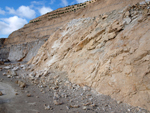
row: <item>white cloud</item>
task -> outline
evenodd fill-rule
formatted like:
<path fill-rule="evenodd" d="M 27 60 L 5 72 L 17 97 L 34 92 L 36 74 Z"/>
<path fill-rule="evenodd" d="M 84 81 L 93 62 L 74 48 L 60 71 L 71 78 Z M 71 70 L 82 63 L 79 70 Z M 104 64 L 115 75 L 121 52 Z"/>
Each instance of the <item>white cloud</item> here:
<path fill-rule="evenodd" d="M 51 4 L 52 4 L 56 1 L 55 0 L 51 0 L 50 3 Z"/>
<path fill-rule="evenodd" d="M 19 13 L 19 16 L 29 18 L 30 19 L 35 18 L 36 15 L 34 10 L 31 9 L 27 6 L 21 6 L 17 9 L 17 13 Z"/>
<path fill-rule="evenodd" d="M 43 6 L 43 7 L 39 9 L 40 14 L 42 15 L 47 13 L 48 12 L 54 11 L 49 7 L 47 7 Z"/>
<path fill-rule="evenodd" d="M 0 14 L 3 14 L 4 16 L 5 12 L 5 11 L 0 8 Z"/>
<path fill-rule="evenodd" d="M 15 8 L 11 8 L 6 6 L 6 10 L 8 10 L 10 14 L 15 14 L 17 12 L 13 9 Z"/>
<path fill-rule="evenodd" d="M 32 1 L 31 4 L 38 5 L 44 5 L 46 3 L 43 1 Z"/>
<path fill-rule="evenodd" d="M 30 8 L 34 8 L 37 9 L 37 6 L 44 6 L 45 5 L 45 1 L 32 1 L 30 7 Z"/>
<path fill-rule="evenodd" d="M 38 5 L 42 3 L 36 1 L 32 1 L 31 4 L 38 4 Z"/>
<path fill-rule="evenodd" d="M 87 1 L 89 0 L 75 0 L 79 3 L 82 3 Z"/>
<path fill-rule="evenodd" d="M 24 17 L 30 19 L 31 19 L 35 18 L 36 14 L 35 11 L 28 6 L 21 6 L 16 10 L 13 9 L 15 8 L 6 7 L 6 11 L 7 9 L 11 15 L 12 14 L 22 17 Z"/>
<path fill-rule="evenodd" d="M 67 0 L 61 0 L 64 6 L 67 6 L 68 4 Z"/>
<path fill-rule="evenodd" d="M 29 22 L 26 21 L 26 19 L 19 18 L 18 16 L 14 16 L 9 18 L 0 19 L 0 35 L 8 35 L 14 31 L 17 30 L 22 27 Z"/>

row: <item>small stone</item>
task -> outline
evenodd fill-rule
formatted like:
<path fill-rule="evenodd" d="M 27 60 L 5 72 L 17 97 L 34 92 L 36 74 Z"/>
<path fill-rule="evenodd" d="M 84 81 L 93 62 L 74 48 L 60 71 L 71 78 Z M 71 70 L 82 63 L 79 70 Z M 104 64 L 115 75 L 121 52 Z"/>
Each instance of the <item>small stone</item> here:
<path fill-rule="evenodd" d="M 27 84 L 22 81 L 16 81 L 16 84 L 18 84 L 20 88 L 25 88 L 26 85 Z"/>
<path fill-rule="evenodd" d="M 29 91 L 25 91 L 25 93 L 29 93 Z"/>
<path fill-rule="evenodd" d="M 62 92 L 61 97 L 66 98 L 69 96 L 64 93 L 63 94 Z"/>
<path fill-rule="evenodd" d="M 81 106 L 77 105 L 70 105 L 70 108 L 79 108 Z"/>
<path fill-rule="evenodd" d="M 11 75 L 7 75 L 8 79 L 9 78 L 13 77 Z"/>
<path fill-rule="evenodd" d="M 47 76 L 49 72 L 48 71 L 48 70 L 44 72 L 43 75 L 43 76 Z"/>
<path fill-rule="evenodd" d="M 129 17 L 130 16 L 130 12 L 128 10 L 125 14 L 126 17 Z"/>
<path fill-rule="evenodd" d="M 92 89 L 86 86 L 83 86 L 83 90 L 86 91 L 90 91 Z"/>
<path fill-rule="evenodd" d="M 71 108 L 68 106 L 66 106 L 66 109 L 69 110 Z"/>
<path fill-rule="evenodd" d="M 44 94 L 45 94 L 45 91 L 41 92 Z"/>
<path fill-rule="evenodd" d="M 43 92 L 43 89 L 40 89 L 41 92 Z"/>
<path fill-rule="evenodd" d="M 5 69 L 10 69 L 11 67 L 10 66 L 6 66 L 6 67 L 3 68 Z"/>
<path fill-rule="evenodd" d="M 60 87 L 57 86 L 52 88 L 54 90 L 56 90 Z"/>
<path fill-rule="evenodd" d="M 34 71 L 34 69 L 31 69 L 31 71 Z"/>
<path fill-rule="evenodd" d="M 108 16 L 109 15 L 104 15 L 103 14 L 102 19 L 106 19 Z"/>
<path fill-rule="evenodd" d="M 45 106 L 44 104 L 45 110 L 50 110 L 52 108 L 50 106 L 45 104 Z"/>
<path fill-rule="evenodd" d="M 87 103 L 82 104 L 85 106 L 87 106 L 91 104 L 90 102 L 89 102 Z"/>
<path fill-rule="evenodd" d="M 73 102 L 75 100 L 71 99 L 70 102 Z"/>
<path fill-rule="evenodd" d="M 27 97 L 31 97 L 31 94 L 27 94 Z"/>
<path fill-rule="evenodd" d="M 18 95 L 18 93 L 15 93 L 15 95 Z"/>
<path fill-rule="evenodd" d="M 57 101 L 59 100 L 55 100 L 52 102 L 56 105 L 62 105 L 64 103 Z"/>
<path fill-rule="evenodd" d="M 16 71 L 19 70 L 19 67 L 14 67 L 12 70 Z"/>
<path fill-rule="evenodd" d="M 0 90 L 0 96 L 4 95 L 3 94 Z"/>
<path fill-rule="evenodd" d="M 53 77 L 55 78 L 54 79 L 58 78 L 60 76 L 58 75 Z"/>
<path fill-rule="evenodd" d="M 87 107 L 85 106 L 84 105 L 82 109 L 84 110 L 87 110 Z"/>
<path fill-rule="evenodd" d="M 39 96 L 36 96 L 36 98 L 39 98 Z"/>
<path fill-rule="evenodd" d="M 126 24 L 130 24 L 131 20 L 130 18 L 124 18 L 124 23 Z"/>
<path fill-rule="evenodd" d="M 96 107 L 98 105 L 94 104 L 89 105 L 92 107 Z"/>
<path fill-rule="evenodd" d="M 60 98 L 59 93 L 58 95 L 55 91 L 54 93 L 54 97 L 59 98 Z"/>
<path fill-rule="evenodd" d="M 117 104 L 121 104 L 123 102 L 121 101 L 117 101 Z"/>
<path fill-rule="evenodd" d="M 3 72 L 3 76 L 6 76 L 8 74 L 4 73 Z"/>
<path fill-rule="evenodd" d="M 8 74 L 12 76 L 17 76 L 17 75 L 16 71 L 12 70 L 8 70 Z"/>

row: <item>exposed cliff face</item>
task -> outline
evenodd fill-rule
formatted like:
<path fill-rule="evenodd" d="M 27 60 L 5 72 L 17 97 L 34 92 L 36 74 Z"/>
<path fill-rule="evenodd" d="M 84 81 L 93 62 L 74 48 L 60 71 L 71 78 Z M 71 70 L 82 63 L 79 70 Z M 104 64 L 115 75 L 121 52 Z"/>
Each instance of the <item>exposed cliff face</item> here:
<path fill-rule="evenodd" d="M 8 58 L 9 52 L 9 48 L 5 46 L 4 47 L 4 43 L 6 39 L 4 38 L 0 38 L 0 60 L 4 60 Z"/>
<path fill-rule="evenodd" d="M 40 78 L 42 82 L 46 82 L 42 78 L 46 78 L 46 73 L 50 70 L 64 71 L 68 73 L 68 77 L 71 82 L 81 85 L 81 86 L 86 85 L 91 87 L 100 93 L 107 95 L 109 95 L 117 100 L 128 103 L 134 106 L 139 106 L 150 110 L 150 64 L 150 42 L 149 38 L 150 28 L 150 4 L 146 3 L 141 0 L 99 0 L 81 9 L 70 12 L 64 13 L 54 18 L 49 17 L 49 15 L 56 14 L 56 12 L 49 13 L 30 21 L 31 22 L 22 28 L 10 34 L 9 38 L 4 40 L 0 52 L 0 58 L 8 58 L 12 61 L 29 61 L 28 63 L 32 65 L 37 74 L 31 78 L 33 81 Z M 140 4 L 132 5 L 138 2 L 141 2 Z"/>
<path fill-rule="evenodd" d="M 53 70 L 66 71 L 71 82 L 81 85 L 85 85 L 89 86 L 93 88 L 100 93 L 104 94 L 109 95 L 117 100 L 125 102 L 130 104 L 134 106 L 139 106 L 150 110 L 150 64 L 150 41 L 149 37 L 150 29 L 150 4 L 146 3 L 142 4 L 143 3 L 132 6 L 129 6 L 121 10 L 117 10 L 94 17 L 75 19 L 64 25 L 51 35 L 47 42 L 39 49 L 38 54 L 28 63 L 33 65 L 38 74 L 38 70 L 43 70 L 43 77 L 49 69 Z"/>
<path fill-rule="evenodd" d="M 9 48 L 10 48 L 8 59 L 11 61 L 29 61 L 32 57 L 36 55 L 39 49 L 45 42 L 45 40 L 40 40 L 38 41 L 28 42 L 23 44 L 19 44 L 10 46 Z"/>

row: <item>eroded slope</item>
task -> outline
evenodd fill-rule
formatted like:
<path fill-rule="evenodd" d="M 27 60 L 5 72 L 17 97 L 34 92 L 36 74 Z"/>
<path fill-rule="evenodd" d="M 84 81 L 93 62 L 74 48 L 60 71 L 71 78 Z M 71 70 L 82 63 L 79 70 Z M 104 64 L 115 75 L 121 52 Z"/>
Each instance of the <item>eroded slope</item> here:
<path fill-rule="evenodd" d="M 149 45 L 150 41 L 149 39 L 150 27 L 150 14 L 149 3 L 142 3 L 131 6 L 129 6 L 122 10 L 116 10 L 106 14 L 91 18 L 74 19 L 62 27 L 57 30 L 39 50 L 38 53 L 29 63 L 33 65 L 35 69 L 37 74 L 44 73 L 37 77 L 45 76 L 49 69 L 53 70 L 66 71 L 71 82 L 78 84 L 82 86 L 85 85 L 89 86 L 93 88 L 100 93 L 104 94 L 109 95 L 117 100 L 125 102 L 130 104 L 134 106 L 139 106 L 150 110 L 150 97 L 149 99 L 150 94 L 149 89 L 150 91 L 150 65 L 149 67 L 150 61 L 150 49 Z"/>

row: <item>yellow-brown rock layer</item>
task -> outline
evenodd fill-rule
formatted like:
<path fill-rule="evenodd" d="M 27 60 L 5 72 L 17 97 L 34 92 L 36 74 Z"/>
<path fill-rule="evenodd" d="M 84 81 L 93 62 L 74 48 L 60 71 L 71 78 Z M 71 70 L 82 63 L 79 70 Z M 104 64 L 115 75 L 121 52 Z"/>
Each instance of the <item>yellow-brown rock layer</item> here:
<path fill-rule="evenodd" d="M 100 93 L 107 95 L 109 95 L 117 100 L 127 103 L 134 106 L 139 106 L 144 108 L 150 110 L 150 43 L 150 8 L 149 10 L 150 5 L 147 3 L 141 3 L 133 6 L 129 6 L 121 10 L 116 10 L 96 17 L 90 18 L 85 18 L 75 19 L 71 21 L 57 30 L 39 50 L 37 55 L 28 62 L 35 66 L 35 70 L 43 70 L 56 69 L 62 71 L 66 71 L 71 82 L 81 85 L 85 85 L 89 86 L 93 88 Z"/>

